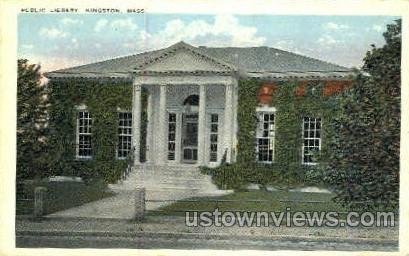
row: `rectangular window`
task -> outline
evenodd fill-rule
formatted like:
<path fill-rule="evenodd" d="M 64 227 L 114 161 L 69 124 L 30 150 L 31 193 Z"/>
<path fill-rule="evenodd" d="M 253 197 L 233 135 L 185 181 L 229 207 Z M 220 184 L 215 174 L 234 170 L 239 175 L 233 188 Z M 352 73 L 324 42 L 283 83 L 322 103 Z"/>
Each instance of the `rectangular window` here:
<path fill-rule="evenodd" d="M 118 139 L 117 152 L 117 156 L 119 159 L 123 159 L 127 157 L 131 151 L 132 147 L 132 113 L 130 112 L 119 112 L 118 115 Z"/>
<path fill-rule="evenodd" d="M 274 160 L 274 149 L 275 127 L 275 116 L 274 112 L 270 111 L 257 111 L 257 125 L 256 140 L 257 149 L 256 147 L 257 155 L 257 162 L 272 163 Z"/>
<path fill-rule="evenodd" d="M 89 112 L 85 110 L 82 110 L 77 113 L 77 157 L 80 158 L 91 158 L 92 156 L 92 143 L 91 145 L 92 137 L 92 120 L 91 116 Z"/>
<path fill-rule="evenodd" d="M 321 148 L 321 118 L 304 117 L 303 122 L 303 137 L 302 154 L 302 158 L 303 164 L 316 164 L 314 157 Z"/>
<path fill-rule="evenodd" d="M 210 162 L 217 162 L 218 158 L 218 114 L 211 114 L 210 123 Z"/>
<path fill-rule="evenodd" d="M 176 114 L 174 113 L 169 113 L 168 116 L 168 160 L 172 160 L 171 161 L 175 160 L 175 156 L 176 140 Z"/>

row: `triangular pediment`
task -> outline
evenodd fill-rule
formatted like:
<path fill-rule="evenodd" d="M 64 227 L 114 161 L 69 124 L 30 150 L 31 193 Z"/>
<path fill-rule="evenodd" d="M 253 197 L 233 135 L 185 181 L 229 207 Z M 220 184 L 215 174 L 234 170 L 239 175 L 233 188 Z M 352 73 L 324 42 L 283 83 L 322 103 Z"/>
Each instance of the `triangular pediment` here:
<path fill-rule="evenodd" d="M 136 68 L 135 71 L 152 72 L 230 72 L 235 70 L 235 68 L 229 64 L 222 61 L 206 55 L 202 53 L 197 48 L 181 42 L 170 47 L 159 56 L 148 60 L 144 63 Z"/>

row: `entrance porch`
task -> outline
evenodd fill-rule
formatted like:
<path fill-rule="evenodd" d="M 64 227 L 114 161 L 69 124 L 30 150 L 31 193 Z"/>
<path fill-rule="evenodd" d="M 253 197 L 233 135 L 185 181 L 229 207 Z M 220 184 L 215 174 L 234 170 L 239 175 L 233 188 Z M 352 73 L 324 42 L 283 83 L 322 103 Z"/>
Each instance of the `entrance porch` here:
<path fill-rule="evenodd" d="M 145 88 L 148 94 L 147 107 L 146 152 L 146 164 L 153 165 L 186 165 L 216 167 L 225 159 L 228 162 L 234 161 L 237 123 L 236 124 L 237 82 L 232 76 L 185 76 L 168 77 L 158 76 L 147 76 L 135 77 L 133 84 L 133 104 L 132 108 L 133 120 L 133 135 L 134 159 L 140 160 L 141 113 L 142 109 L 141 102 L 141 89 Z M 135 161 L 136 166 L 142 163 Z"/>

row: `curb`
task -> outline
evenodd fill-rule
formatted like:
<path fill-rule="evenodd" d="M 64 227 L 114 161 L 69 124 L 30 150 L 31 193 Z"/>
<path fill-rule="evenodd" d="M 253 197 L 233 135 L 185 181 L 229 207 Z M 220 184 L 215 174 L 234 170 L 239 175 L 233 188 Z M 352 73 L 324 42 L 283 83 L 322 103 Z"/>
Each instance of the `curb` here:
<path fill-rule="evenodd" d="M 325 237 L 294 236 L 281 236 L 273 235 L 268 237 L 264 236 L 246 236 L 234 235 L 223 233 L 219 234 L 191 233 L 182 232 L 178 233 L 162 232 L 122 232 L 100 231 L 36 231 L 28 230 L 26 231 L 16 231 L 16 236 L 61 236 L 76 237 L 80 236 L 99 237 L 107 237 L 140 238 L 154 238 L 158 239 L 162 238 L 169 239 L 192 239 L 215 240 L 235 240 L 278 241 L 307 242 L 323 242 L 363 244 L 373 244 L 380 245 L 378 244 L 391 245 L 398 245 L 399 241 L 398 240 L 384 239 L 360 238 L 347 238 Z"/>
<path fill-rule="evenodd" d="M 133 218 L 114 218 L 106 217 L 108 218 L 102 217 L 85 217 L 63 216 L 53 216 L 50 214 L 37 219 L 30 215 L 20 215 L 16 216 L 16 220 L 22 220 L 53 221 L 90 221 L 88 220 L 95 221 L 105 221 L 126 222 L 145 223 L 146 220 L 153 219 L 162 219 L 183 220 L 186 218 L 183 216 L 174 216 L 152 215 L 147 215 L 145 220 L 137 221 Z M 340 220 L 341 228 L 347 227 L 345 220 Z M 399 227 L 400 221 L 395 221 L 393 226 L 388 227 Z M 301 219 L 305 221 L 307 219 Z M 341 224 L 344 223 L 344 225 Z"/>

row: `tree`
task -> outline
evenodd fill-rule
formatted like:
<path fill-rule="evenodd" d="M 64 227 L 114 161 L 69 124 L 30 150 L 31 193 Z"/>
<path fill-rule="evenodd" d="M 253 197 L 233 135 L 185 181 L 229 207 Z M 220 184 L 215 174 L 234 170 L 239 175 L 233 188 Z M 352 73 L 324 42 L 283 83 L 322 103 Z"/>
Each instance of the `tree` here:
<path fill-rule="evenodd" d="M 18 66 L 17 89 L 17 179 L 24 179 L 44 176 L 48 174 L 47 167 L 47 110 L 48 104 L 47 93 L 47 89 L 45 84 L 41 82 L 40 66 L 28 63 L 27 59 L 18 59 Z"/>
<path fill-rule="evenodd" d="M 338 115 L 332 122 L 332 126 L 335 131 L 332 138 L 327 180 L 331 184 L 337 195 L 336 200 L 348 206 L 368 209 L 381 208 L 397 208 L 399 201 L 399 156 L 400 134 L 400 89 L 401 83 L 400 72 L 401 50 L 401 20 L 397 20 L 394 24 L 387 25 L 387 31 L 383 34 L 386 44 L 382 47 L 377 47 L 373 44 L 371 50 L 366 53 L 362 70 L 357 76 L 352 87 L 339 97 L 340 107 Z"/>

